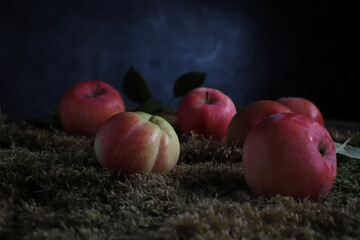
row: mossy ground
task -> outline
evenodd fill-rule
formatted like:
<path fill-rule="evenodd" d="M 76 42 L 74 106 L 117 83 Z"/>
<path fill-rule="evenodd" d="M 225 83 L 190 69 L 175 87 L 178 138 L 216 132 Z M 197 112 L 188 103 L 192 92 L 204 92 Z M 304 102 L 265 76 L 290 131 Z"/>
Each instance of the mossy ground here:
<path fill-rule="evenodd" d="M 318 203 L 307 200 L 297 201 L 289 197 L 278 196 L 268 197 L 256 195 L 249 190 L 243 176 L 240 149 L 227 147 L 222 143 L 195 137 L 180 136 L 181 144 L 181 154 L 178 164 L 170 174 L 157 174 L 135 175 L 124 178 L 120 178 L 101 168 L 96 159 L 93 150 L 93 140 L 88 138 L 72 136 L 55 127 L 35 127 L 25 122 L 6 124 L 0 123 L 0 239 L 242 239 L 281 239 L 285 238 L 308 239 L 358 239 L 360 235 L 360 161 L 338 155 L 338 168 L 336 181 L 330 193 Z M 176 118 L 169 113 L 164 115 L 176 128 Z M 346 136 L 334 132 L 333 136 L 336 141 L 344 141 Z M 360 146 L 359 142 L 355 137 L 351 144 Z"/>

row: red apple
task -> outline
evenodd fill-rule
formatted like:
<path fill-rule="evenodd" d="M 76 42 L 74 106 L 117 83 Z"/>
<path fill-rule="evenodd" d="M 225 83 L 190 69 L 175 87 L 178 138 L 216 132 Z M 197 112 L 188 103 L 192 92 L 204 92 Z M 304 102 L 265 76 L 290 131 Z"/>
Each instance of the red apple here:
<path fill-rule="evenodd" d="M 102 167 L 121 175 L 125 175 L 137 173 L 164 172 L 168 172 L 173 169 L 179 159 L 180 147 L 178 138 L 173 128 L 167 121 L 160 117 L 141 112 L 124 112 L 115 115 L 105 122 L 99 130 L 95 138 L 94 148 L 96 157 L 100 163 Z"/>
<path fill-rule="evenodd" d="M 322 125 L 324 126 L 324 119 L 321 112 L 317 106 L 314 103 L 307 99 L 299 97 L 284 97 L 279 99 L 276 101 L 285 105 L 290 108 L 293 112 L 301 114 L 309 117 L 318 122 Z"/>
<path fill-rule="evenodd" d="M 190 135 L 192 131 L 197 134 L 207 137 L 212 137 L 217 140 L 223 140 L 226 136 L 228 126 L 232 118 L 236 113 L 236 108 L 232 100 L 226 95 L 220 91 L 215 89 L 207 88 L 195 88 L 187 94 L 180 102 L 178 106 L 178 110 L 177 114 L 179 127 L 182 132 L 188 135 Z"/>
<path fill-rule="evenodd" d="M 272 195 L 279 194 L 293 197 L 296 199 L 301 199 L 308 198 L 312 200 L 317 200 L 329 192 L 334 182 L 336 175 L 336 153 L 332 139 L 329 133 L 322 125 L 308 117 L 297 113 L 279 113 L 267 117 L 250 130 L 244 144 L 242 160 L 245 179 L 248 185 L 254 192 L 267 195 Z"/>
<path fill-rule="evenodd" d="M 237 113 L 233 118 L 230 123 L 228 129 L 226 143 L 230 145 L 235 145 L 242 148 L 246 137 L 251 128 L 255 126 L 259 122 L 268 116 L 274 114 L 282 112 L 292 112 L 289 108 L 277 102 L 269 100 L 260 100 L 253 103 Z"/>
<path fill-rule="evenodd" d="M 59 111 L 61 123 L 65 130 L 78 135 L 96 136 L 95 135 L 102 124 L 109 118 L 115 114 L 125 111 L 124 101 L 118 91 L 108 84 L 101 81 L 94 80 L 92 81 L 84 81 L 76 84 L 66 91 L 61 100 Z"/>

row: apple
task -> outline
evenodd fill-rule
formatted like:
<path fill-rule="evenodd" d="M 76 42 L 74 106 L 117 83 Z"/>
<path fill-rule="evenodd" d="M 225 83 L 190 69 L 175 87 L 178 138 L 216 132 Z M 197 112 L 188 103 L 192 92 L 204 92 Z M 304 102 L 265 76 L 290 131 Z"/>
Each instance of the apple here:
<path fill-rule="evenodd" d="M 274 101 L 268 100 L 260 100 L 251 104 L 242 110 L 237 113 L 232 119 L 229 125 L 227 133 L 227 137 L 226 141 L 228 145 L 235 146 L 242 148 L 247 135 L 251 128 L 255 126 L 259 122 L 268 116 L 274 114 L 282 112 L 292 112 L 289 108 L 284 105 Z"/>
<path fill-rule="evenodd" d="M 296 199 L 304 199 L 317 200 L 326 195 L 330 190 L 335 180 L 337 160 L 333 141 L 328 131 L 322 125 L 308 117 L 297 113 L 279 113 L 269 116 L 260 122 L 250 130 L 244 144 L 242 159 L 244 176 L 248 185 L 254 192 L 267 195 L 273 195 L 278 194 L 287 196 L 291 196 Z"/>
<path fill-rule="evenodd" d="M 62 125 L 65 130 L 74 134 L 80 135 L 95 136 L 95 135 L 102 124 L 109 118 L 115 114 L 125 111 L 124 101 L 118 91 L 108 84 L 102 81 L 93 80 L 91 81 L 83 81 L 76 84 L 66 91 L 61 100 L 59 108 L 60 120 Z"/>
<path fill-rule="evenodd" d="M 141 173 L 162 172 L 166 173 L 172 170 L 178 161 L 180 152 L 180 145 L 178 137 L 172 126 L 165 120 L 159 116 L 155 116 L 142 112 L 123 112 L 113 116 L 103 124 L 96 135 L 94 145 L 94 149 L 96 157 L 102 167 L 107 169 L 115 173 L 123 176 L 136 173 Z"/>
<path fill-rule="evenodd" d="M 285 105 L 291 109 L 292 111 L 309 117 L 318 122 L 325 127 L 323 115 L 319 109 L 314 103 L 307 99 L 299 97 L 283 97 L 278 99 L 276 101 Z"/>
<path fill-rule="evenodd" d="M 210 88 L 201 87 L 192 90 L 179 102 L 177 114 L 179 127 L 182 132 L 188 135 L 190 135 L 192 131 L 197 134 L 202 135 L 205 137 L 213 137 L 213 139 L 220 140 L 224 139 L 226 136 L 228 126 L 232 118 L 236 113 L 236 108 L 232 100 L 225 94 L 218 90 Z"/>

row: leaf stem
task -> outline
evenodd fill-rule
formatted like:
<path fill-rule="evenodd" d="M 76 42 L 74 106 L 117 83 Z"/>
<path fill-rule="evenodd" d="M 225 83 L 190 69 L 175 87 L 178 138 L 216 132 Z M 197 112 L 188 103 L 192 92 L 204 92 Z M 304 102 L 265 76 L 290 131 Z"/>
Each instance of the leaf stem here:
<path fill-rule="evenodd" d="M 206 91 L 206 95 L 205 104 L 210 104 L 209 93 L 210 92 Z"/>
<path fill-rule="evenodd" d="M 174 95 L 170 100 L 167 105 L 168 108 L 170 108 L 173 101 L 176 97 Z"/>
<path fill-rule="evenodd" d="M 344 148 L 345 150 L 345 147 L 347 144 L 352 138 L 352 136 L 348 138 L 343 144 L 336 148 L 336 152 L 339 152 L 341 148 L 342 150 Z"/>

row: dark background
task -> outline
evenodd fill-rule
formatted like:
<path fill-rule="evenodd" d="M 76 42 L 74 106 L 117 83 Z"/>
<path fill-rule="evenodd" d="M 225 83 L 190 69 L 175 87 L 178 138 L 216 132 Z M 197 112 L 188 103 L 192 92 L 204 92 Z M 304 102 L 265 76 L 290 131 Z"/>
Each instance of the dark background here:
<path fill-rule="evenodd" d="M 301 96 L 309 99 L 318 105 L 326 119 L 337 119 L 351 121 L 360 121 L 358 114 L 358 92 L 355 80 L 359 75 L 355 69 L 358 65 L 357 34 L 359 30 L 355 16 L 356 7 L 343 2 L 313 1 L 306 3 L 302 1 L 233 1 L 229 0 L 215 1 L 164 1 L 93 1 L 12 1 L 0 2 L 0 104 L 2 113 L 8 115 L 9 120 L 22 120 L 32 118 L 46 118 L 59 102 L 63 93 L 71 86 L 79 81 L 95 79 L 107 82 L 120 91 L 128 107 L 136 106 L 122 94 L 121 84 L 125 73 L 131 65 L 142 74 L 154 95 L 164 101 L 165 105 L 171 100 L 174 81 L 182 74 L 189 71 L 202 71 L 208 73 L 204 86 L 219 89 L 231 97 L 235 103 L 243 106 L 260 99 L 274 99 L 285 96 Z M 172 103 L 175 109 L 180 99 Z"/>

